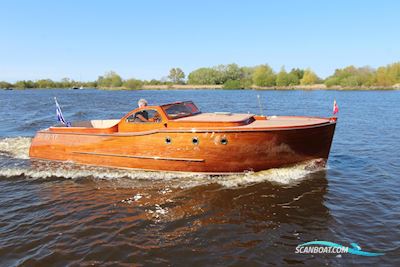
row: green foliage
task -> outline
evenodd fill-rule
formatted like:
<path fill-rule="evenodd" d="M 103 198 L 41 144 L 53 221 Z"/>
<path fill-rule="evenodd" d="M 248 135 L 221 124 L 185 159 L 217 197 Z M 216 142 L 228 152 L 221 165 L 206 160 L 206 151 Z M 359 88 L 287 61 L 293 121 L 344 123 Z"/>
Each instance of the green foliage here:
<path fill-rule="evenodd" d="M 33 81 L 29 80 L 24 80 L 20 81 L 17 81 L 14 86 L 16 88 L 20 89 L 31 88 L 35 88 L 35 85 Z"/>
<path fill-rule="evenodd" d="M 297 82 L 298 85 L 300 81 L 303 78 L 304 74 L 305 71 L 301 69 L 297 68 L 292 68 L 292 71 L 291 69 L 290 74 L 297 77 L 298 84 Z"/>
<path fill-rule="evenodd" d="M 272 68 L 267 65 L 261 65 L 257 67 L 256 67 L 253 73 L 253 83 L 258 86 L 275 86 L 276 84 L 276 76 L 272 69 Z"/>
<path fill-rule="evenodd" d="M 331 77 L 333 76 L 329 77 L 325 80 L 324 84 L 328 87 L 332 87 L 333 86 L 338 85 L 340 84 L 340 80 L 339 77 Z"/>
<path fill-rule="evenodd" d="M 381 67 L 377 69 L 376 76 L 376 83 L 381 86 L 389 86 L 400 83 L 400 61 L 396 63 L 390 64 L 385 67 Z"/>
<path fill-rule="evenodd" d="M 297 68 L 294 68 L 288 73 L 283 66 L 276 75 L 272 68 L 266 64 L 253 67 L 242 66 L 232 63 L 233 64 L 220 65 L 209 68 L 200 68 L 191 72 L 188 76 L 188 84 L 201 85 L 222 85 L 226 89 L 235 89 L 250 88 L 255 85 L 263 87 L 303 85 L 310 85 L 322 82 L 320 78 L 310 69 L 305 70 Z M 102 76 L 99 76 L 97 80 L 88 82 L 76 81 L 68 78 L 64 78 L 59 81 L 54 81 L 50 79 L 42 79 L 34 81 L 30 80 L 20 80 L 13 84 L 5 81 L 0 82 L 0 88 L 15 88 L 19 89 L 32 88 L 70 88 L 75 86 L 89 88 L 118 88 L 122 86 L 128 89 L 138 89 L 145 85 L 166 85 L 171 88 L 174 84 L 184 83 L 185 75 L 180 68 L 171 68 L 169 77 L 159 80 L 153 79 L 149 81 L 143 81 L 135 79 L 129 79 L 124 81 L 117 73 L 111 71 Z M 329 87 L 334 86 L 338 86 L 348 88 L 369 87 L 374 86 L 389 87 L 400 83 L 400 62 L 394 63 L 380 67 L 376 70 L 369 67 L 361 67 L 349 66 L 337 70 L 323 82 Z"/>
<path fill-rule="evenodd" d="M 183 71 L 179 68 L 172 68 L 170 71 L 168 78 L 174 83 L 176 84 L 180 84 L 183 83 L 183 79 L 185 78 L 185 75 Z"/>
<path fill-rule="evenodd" d="M 237 80 L 228 80 L 224 83 L 223 88 L 226 89 L 243 89 L 241 81 Z"/>
<path fill-rule="evenodd" d="M 123 87 L 127 88 L 128 89 L 138 89 L 142 87 L 143 83 L 142 81 L 135 79 L 128 79 L 123 82 Z"/>
<path fill-rule="evenodd" d="M 39 89 L 48 88 L 70 88 L 74 86 L 82 86 L 88 88 L 94 88 L 98 85 L 97 84 L 96 82 L 78 82 L 67 78 L 64 78 L 60 81 L 54 81 L 50 79 L 41 79 L 36 81 L 26 80 L 17 81 L 15 84 L 12 84 L 8 83 L 8 87 L 14 87 L 18 89 L 35 88 L 41 88 Z"/>
<path fill-rule="evenodd" d="M 253 83 L 252 79 L 250 78 L 244 78 L 240 80 L 240 85 L 242 86 L 239 88 L 247 89 L 252 87 Z"/>
<path fill-rule="evenodd" d="M 252 79 L 255 68 L 253 67 L 242 67 L 240 68 L 241 76 L 240 80 L 241 88 L 251 88 L 253 84 L 253 79 Z"/>
<path fill-rule="evenodd" d="M 99 85 L 97 85 L 97 81 L 91 81 L 93 82 L 88 82 L 83 85 L 85 88 L 95 88 Z"/>
<path fill-rule="evenodd" d="M 247 67 L 245 66 L 240 68 L 241 75 L 241 79 L 250 79 L 251 81 L 255 68 L 256 67 Z"/>
<path fill-rule="evenodd" d="M 64 88 L 68 88 L 72 87 L 72 85 L 74 81 L 70 80 L 72 79 L 67 78 L 63 78 L 63 80 L 62 78 L 60 82 L 59 82 L 57 87 Z"/>
<path fill-rule="evenodd" d="M 98 86 L 101 87 L 109 88 L 110 87 L 121 87 L 122 85 L 122 79 L 116 72 L 112 71 L 110 71 L 103 76 L 99 76 L 97 82 Z"/>
<path fill-rule="evenodd" d="M 247 74 L 245 73 L 243 68 L 241 68 L 236 64 L 230 64 L 226 65 L 220 65 L 210 68 L 200 68 L 190 73 L 188 77 L 188 84 L 205 84 L 214 85 L 225 84 L 228 80 L 235 81 L 239 81 L 243 78 L 245 78 Z"/>
<path fill-rule="evenodd" d="M 153 79 L 149 81 L 144 81 L 144 84 L 149 85 L 161 85 L 162 83 L 161 81 L 154 79 Z"/>
<path fill-rule="evenodd" d="M 290 87 L 291 86 L 295 85 L 299 85 L 300 84 L 300 80 L 297 75 L 293 73 L 289 73 L 287 78 L 289 82 Z"/>
<path fill-rule="evenodd" d="M 276 80 L 276 85 L 279 86 L 289 86 L 298 85 L 299 83 L 299 79 L 297 73 L 293 72 L 287 73 L 283 66 L 278 74 L 277 73 Z"/>
<path fill-rule="evenodd" d="M 334 86 L 350 87 L 365 86 L 369 86 L 375 83 L 375 71 L 369 67 L 365 67 L 357 68 L 353 66 L 349 66 L 342 69 L 336 69 L 333 75 L 329 77 L 325 80 L 325 85 L 329 87 Z"/>
<path fill-rule="evenodd" d="M 8 88 L 12 88 L 14 86 L 12 84 L 4 81 L 0 81 L 0 88 L 4 88 L 4 89 Z"/>
<path fill-rule="evenodd" d="M 190 73 L 188 77 L 188 83 L 191 84 L 210 85 L 221 84 L 219 75 L 220 76 L 218 71 L 212 68 L 200 68 Z"/>
<path fill-rule="evenodd" d="M 220 71 L 222 75 L 222 79 L 224 83 L 228 81 L 229 80 L 233 81 L 237 81 L 241 79 L 243 75 L 241 70 L 237 64 L 229 64 L 225 66 L 224 65 L 220 65 Z"/>
<path fill-rule="evenodd" d="M 288 86 L 290 82 L 289 83 L 288 74 L 284 68 L 283 66 L 280 71 L 277 75 L 276 78 L 276 85 L 279 86 Z"/>
<path fill-rule="evenodd" d="M 38 88 L 53 88 L 57 87 L 55 82 L 49 79 L 44 79 L 36 81 L 36 83 L 35 87 Z"/>
<path fill-rule="evenodd" d="M 309 85 L 316 84 L 319 80 L 318 76 L 310 69 L 308 69 L 304 71 L 304 73 L 303 78 L 300 80 L 300 84 L 303 85 Z"/>

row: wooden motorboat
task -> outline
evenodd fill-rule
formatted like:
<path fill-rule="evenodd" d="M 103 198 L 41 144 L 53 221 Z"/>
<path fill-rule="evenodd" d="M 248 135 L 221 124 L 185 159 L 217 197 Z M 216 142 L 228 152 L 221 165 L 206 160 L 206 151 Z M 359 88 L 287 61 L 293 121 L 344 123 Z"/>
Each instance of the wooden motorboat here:
<path fill-rule="evenodd" d="M 336 124 L 336 118 L 305 117 L 295 116 L 266 116 L 220 112 L 210 113 L 202 113 L 192 101 L 165 104 L 160 106 L 147 106 L 133 110 L 119 120 L 96 120 L 75 122 L 69 127 L 58 125 L 39 131 L 33 139 L 30 149 L 30 158 L 57 161 L 67 161 L 80 164 L 146 170 L 215 173 L 235 173 L 247 171 L 259 171 L 315 159 L 325 162 L 328 158 Z"/>

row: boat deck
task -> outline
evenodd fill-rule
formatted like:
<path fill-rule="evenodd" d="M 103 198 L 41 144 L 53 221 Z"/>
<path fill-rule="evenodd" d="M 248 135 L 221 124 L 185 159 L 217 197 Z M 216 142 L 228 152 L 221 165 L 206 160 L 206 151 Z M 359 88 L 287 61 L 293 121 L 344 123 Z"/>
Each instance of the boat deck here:
<path fill-rule="evenodd" d="M 181 131 L 188 130 L 192 131 L 194 129 L 202 130 L 207 129 L 211 130 L 246 131 L 254 131 L 273 129 L 273 130 L 320 126 L 332 122 L 333 118 L 306 117 L 296 116 L 256 116 L 252 114 L 210 113 L 203 113 L 198 115 L 172 120 L 168 122 L 168 128 L 162 127 L 158 124 L 154 124 L 154 128 L 136 129 L 137 134 L 143 134 L 143 132 L 155 131 L 168 131 L 176 129 Z M 99 134 L 109 134 L 129 132 L 131 133 L 135 131 L 120 131 L 118 124 L 119 120 L 90 120 L 92 121 L 76 122 L 72 124 L 73 127 L 50 127 L 49 131 L 53 132 L 64 133 Z"/>
<path fill-rule="evenodd" d="M 255 114 L 246 114 L 228 113 L 224 114 L 220 113 L 203 113 L 198 115 L 177 119 L 173 122 L 192 123 L 234 123 L 243 122 L 242 124 L 232 125 L 224 125 L 228 127 L 231 126 L 243 128 L 288 128 L 310 126 L 318 125 L 327 123 L 331 120 L 326 118 L 312 117 L 288 116 L 255 116 L 256 120 L 250 120 Z M 212 126 L 216 126 L 215 124 Z"/>
<path fill-rule="evenodd" d="M 289 128 L 296 127 L 311 126 L 325 124 L 331 121 L 325 118 L 309 117 L 282 116 L 270 116 L 265 120 L 257 120 L 249 124 L 241 126 L 243 128 Z"/>
<path fill-rule="evenodd" d="M 197 115 L 176 119 L 175 118 L 174 122 L 238 122 L 247 120 L 254 116 L 254 114 L 249 114 L 229 113 L 202 113 Z"/>

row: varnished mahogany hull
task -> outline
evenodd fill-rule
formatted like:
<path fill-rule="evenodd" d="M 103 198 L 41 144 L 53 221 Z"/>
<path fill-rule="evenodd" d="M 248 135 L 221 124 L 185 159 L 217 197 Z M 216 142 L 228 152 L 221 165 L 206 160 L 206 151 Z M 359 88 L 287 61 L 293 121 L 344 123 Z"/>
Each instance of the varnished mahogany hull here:
<path fill-rule="evenodd" d="M 162 130 L 154 132 L 115 134 L 95 134 L 59 133 L 46 130 L 38 132 L 32 142 L 30 153 L 31 158 L 59 161 L 70 161 L 81 164 L 148 170 L 217 173 L 235 173 L 247 171 L 259 171 L 288 165 L 313 159 L 322 159 L 327 160 L 333 138 L 336 122 L 301 128 L 254 130 L 223 130 L 203 129 L 192 132 L 188 130 Z M 198 138 L 198 144 L 193 144 L 193 138 Z M 227 143 L 223 145 L 222 139 L 226 139 Z M 170 139 L 171 143 L 167 144 L 166 139 Z"/>

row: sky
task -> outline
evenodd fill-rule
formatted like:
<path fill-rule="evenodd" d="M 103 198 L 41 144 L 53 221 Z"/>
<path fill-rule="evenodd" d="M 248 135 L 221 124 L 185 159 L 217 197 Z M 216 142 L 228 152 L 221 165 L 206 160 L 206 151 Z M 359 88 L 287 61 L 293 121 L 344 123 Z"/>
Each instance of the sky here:
<path fill-rule="evenodd" d="M 218 0 L 185 1 L 169 0 L 124 1 L 120 0 L 51 0 L 0 0 L 0 80 L 13 82 L 17 80 L 50 78 L 57 81 L 65 77 L 86 81 L 93 80 L 111 70 L 115 71 L 124 78 L 157 79 L 167 76 L 171 68 L 180 67 L 187 74 L 200 67 L 210 67 L 220 64 L 236 63 L 241 66 L 268 64 L 277 71 L 283 66 L 288 70 L 294 67 L 311 68 L 322 78 L 331 75 L 335 69 L 351 65 L 377 67 L 400 61 L 400 1 L 376 0 L 350 0 L 344 1 L 312 0 L 263 0 L 230 1 Z"/>

